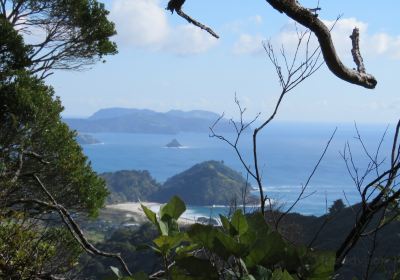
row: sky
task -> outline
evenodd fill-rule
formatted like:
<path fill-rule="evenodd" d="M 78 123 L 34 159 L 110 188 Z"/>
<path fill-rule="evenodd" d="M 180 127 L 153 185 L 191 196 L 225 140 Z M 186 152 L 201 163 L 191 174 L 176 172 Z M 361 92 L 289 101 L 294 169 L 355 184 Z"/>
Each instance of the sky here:
<path fill-rule="evenodd" d="M 235 94 L 246 111 L 245 118 L 250 119 L 260 112 L 263 119 L 272 112 L 280 91 L 277 75 L 263 48 L 263 43 L 270 41 L 279 55 L 279 49 L 283 46 L 289 56 L 293 54 L 296 38 L 294 23 L 286 16 L 276 11 L 264 1 L 232 0 L 187 0 L 183 8 L 186 13 L 210 27 L 221 37 L 217 40 L 201 30 L 189 24 L 182 18 L 165 10 L 168 0 L 103 0 L 110 13 L 109 17 L 116 25 L 117 35 L 112 39 L 118 44 L 119 54 L 105 58 L 107 63 L 99 63 L 84 71 L 76 72 L 56 72 L 47 80 L 54 87 L 65 108 L 64 117 L 85 117 L 104 107 L 145 108 L 163 112 L 173 109 L 189 110 L 200 109 L 223 113 L 230 117 L 238 117 L 238 112 L 234 102 Z M 330 26 L 339 15 L 341 15 L 332 32 L 334 42 L 340 57 L 348 67 L 355 67 L 350 54 L 351 44 L 349 36 L 356 25 L 361 31 L 361 50 L 367 71 L 375 76 L 379 82 L 375 90 L 370 90 L 344 82 L 332 74 L 325 66 L 287 95 L 275 119 L 285 121 L 324 122 L 395 123 L 400 115 L 400 94 L 398 87 L 400 56 L 400 1 L 394 0 L 375 1 L 369 0 L 336 1 L 320 0 L 321 11 L 318 16 Z M 318 2 L 305 0 L 299 2 L 307 7 L 315 7 Z M 311 43 L 312 48 L 317 44 Z"/>

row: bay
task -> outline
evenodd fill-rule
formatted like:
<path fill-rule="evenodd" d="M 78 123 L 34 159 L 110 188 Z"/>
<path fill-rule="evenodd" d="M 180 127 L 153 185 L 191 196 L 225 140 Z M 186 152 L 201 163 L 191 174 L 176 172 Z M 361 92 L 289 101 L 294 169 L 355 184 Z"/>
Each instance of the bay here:
<path fill-rule="evenodd" d="M 306 197 L 292 210 L 307 215 L 323 215 L 335 199 L 342 199 L 347 204 L 352 204 L 359 201 L 358 191 L 348 172 L 342 156 L 346 142 L 350 145 L 354 164 L 357 166 L 360 176 L 367 167 L 370 160 L 357 137 L 357 133 L 353 124 L 290 123 L 278 122 L 266 128 L 259 134 L 257 151 L 260 169 L 263 177 L 264 189 L 267 195 L 284 208 L 296 200 L 302 187 L 306 182 L 319 159 L 333 131 L 337 128 L 336 134 L 326 154 L 312 178 L 305 192 Z M 150 134 L 108 133 L 92 133 L 93 136 L 103 143 L 94 145 L 83 145 L 83 149 L 97 172 L 105 172 L 121 170 L 148 170 L 157 181 L 163 182 L 170 177 L 189 168 L 194 165 L 203 161 L 212 160 L 222 161 L 230 167 L 240 172 L 246 178 L 246 173 L 244 168 L 233 148 L 220 139 L 209 137 L 209 133 L 182 133 L 175 135 Z M 372 155 L 376 151 L 382 136 L 386 129 L 386 125 L 374 124 L 363 124 L 357 125 L 366 148 Z M 238 147 L 247 165 L 253 167 L 252 154 L 252 133 L 245 133 L 240 138 Z M 212 216 L 227 212 L 227 207 L 213 208 L 211 212 L 209 207 L 189 207 L 189 210 L 202 216 L 208 216 L 212 211 Z M 392 134 L 390 128 L 380 148 L 380 154 L 378 161 L 390 157 Z M 174 137 L 185 147 L 179 148 L 169 148 L 165 147 Z M 232 133 L 225 133 L 222 135 L 233 142 L 236 135 Z M 371 179 L 372 175 L 365 180 Z M 254 187 L 254 182 L 250 181 Z"/>

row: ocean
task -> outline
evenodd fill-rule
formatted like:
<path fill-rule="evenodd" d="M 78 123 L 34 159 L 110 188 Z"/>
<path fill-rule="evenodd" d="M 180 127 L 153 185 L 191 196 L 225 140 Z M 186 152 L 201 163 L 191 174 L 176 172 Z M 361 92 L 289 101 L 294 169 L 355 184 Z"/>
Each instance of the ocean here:
<path fill-rule="evenodd" d="M 359 201 L 359 194 L 347 170 L 345 162 L 340 153 L 343 153 L 346 142 L 350 145 L 354 164 L 358 169 L 358 173 L 362 175 L 370 160 L 358 139 L 354 124 L 338 124 L 282 123 L 278 122 L 264 129 L 260 134 L 258 140 L 258 150 L 259 164 L 263 179 L 266 194 L 282 207 L 287 207 L 297 198 L 302 186 L 307 180 L 324 149 L 332 133 L 337 126 L 337 131 L 330 145 L 326 154 L 310 182 L 305 194 L 306 198 L 300 201 L 293 211 L 307 215 L 323 215 L 335 199 L 342 199 L 347 204 L 352 204 Z M 155 179 L 160 182 L 203 161 L 212 160 L 222 161 L 227 165 L 246 176 L 246 172 L 233 149 L 224 142 L 216 138 L 210 138 L 208 133 L 182 133 L 175 135 L 115 133 L 93 133 L 92 135 L 103 143 L 92 145 L 83 145 L 83 149 L 97 172 L 104 172 L 122 170 L 148 170 Z M 378 147 L 381 138 L 386 129 L 386 125 L 372 125 L 360 124 L 358 128 L 366 148 L 373 155 Z M 252 166 L 252 133 L 246 133 L 241 136 L 239 147 L 247 164 Z M 228 211 L 227 207 L 193 207 L 189 205 L 187 211 L 195 216 L 214 216 Z M 380 149 L 379 161 L 390 157 L 392 136 L 394 127 L 390 127 Z M 165 148 L 166 144 L 175 138 L 185 147 L 181 148 Z M 224 137 L 234 140 L 235 134 L 223 133 Z"/>

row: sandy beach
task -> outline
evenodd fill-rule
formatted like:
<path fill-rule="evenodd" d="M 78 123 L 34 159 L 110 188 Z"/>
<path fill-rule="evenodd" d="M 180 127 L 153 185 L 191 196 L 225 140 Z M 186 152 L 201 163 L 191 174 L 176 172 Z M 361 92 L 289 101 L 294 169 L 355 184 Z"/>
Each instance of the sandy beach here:
<path fill-rule="evenodd" d="M 158 212 L 161 205 L 160 203 L 150 202 L 141 202 L 143 203 L 135 202 L 131 202 L 127 203 L 124 203 L 107 205 L 106 208 L 128 212 L 130 212 L 136 216 L 140 217 L 140 221 L 141 220 L 145 221 L 147 219 L 141 207 L 141 203 L 142 204 L 150 209 L 154 212 Z M 195 222 L 195 218 L 187 217 L 186 218 L 184 215 L 179 218 L 178 222 L 181 224 L 194 224 Z"/>

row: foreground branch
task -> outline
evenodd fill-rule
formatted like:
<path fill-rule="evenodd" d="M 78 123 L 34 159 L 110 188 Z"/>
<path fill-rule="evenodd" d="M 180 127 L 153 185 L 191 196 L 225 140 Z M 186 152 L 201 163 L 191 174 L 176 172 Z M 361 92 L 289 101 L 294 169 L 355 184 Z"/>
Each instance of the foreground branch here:
<path fill-rule="evenodd" d="M 186 0 L 170 0 L 166 9 L 171 11 L 173 13 L 174 11 L 180 16 L 189 22 L 189 23 L 194 25 L 207 32 L 214 37 L 218 39 L 219 39 L 219 36 L 209 27 L 197 21 L 185 13 L 183 12 L 181 8 L 185 1 Z"/>
<path fill-rule="evenodd" d="M 266 0 L 272 7 L 280 12 L 285 14 L 297 22 L 309 29 L 314 33 L 318 40 L 326 63 L 331 72 L 341 79 L 350 83 L 362 86 L 369 89 L 375 88 L 377 84 L 375 77 L 370 74 L 365 73 L 365 67 L 361 67 L 358 71 L 347 67 L 342 63 L 337 54 L 331 38 L 330 32 L 326 25 L 309 9 L 300 6 L 296 0 Z M 358 58 L 362 58 L 359 52 L 358 43 L 357 46 Z M 360 66 L 362 65 L 362 59 Z M 354 49 L 354 42 L 353 47 Z"/>
<path fill-rule="evenodd" d="M 126 263 L 123 259 L 119 253 L 111 253 L 102 251 L 97 248 L 87 240 L 79 226 L 72 217 L 68 210 L 60 204 L 59 205 L 55 199 L 47 189 L 39 178 L 35 175 L 33 175 L 34 178 L 51 202 L 51 203 L 44 201 L 36 199 L 20 199 L 12 202 L 10 205 L 21 204 L 31 204 L 33 203 L 53 210 L 59 213 L 62 220 L 67 227 L 70 232 L 75 239 L 81 246 L 86 252 L 92 255 L 99 255 L 105 257 L 109 257 L 114 258 L 119 261 L 125 272 L 131 277 L 132 275 Z"/>

